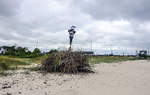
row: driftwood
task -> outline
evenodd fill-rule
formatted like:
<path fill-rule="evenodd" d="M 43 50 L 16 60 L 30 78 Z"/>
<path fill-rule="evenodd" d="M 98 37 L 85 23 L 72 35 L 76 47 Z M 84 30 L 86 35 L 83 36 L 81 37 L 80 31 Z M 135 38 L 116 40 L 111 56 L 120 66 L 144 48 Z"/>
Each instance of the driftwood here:
<path fill-rule="evenodd" d="M 47 58 L 42 62 L 41 69 L 43 71 L 50 72 L 54 72 L 69 73 L 87 72 L 91 72 L 92 71 L 90 66 L 88 62 L 88 57 L 80 52 L 64 51 L 58 51 L 60 52 L 56 52 L 49 55 L 48 58 Z"/>

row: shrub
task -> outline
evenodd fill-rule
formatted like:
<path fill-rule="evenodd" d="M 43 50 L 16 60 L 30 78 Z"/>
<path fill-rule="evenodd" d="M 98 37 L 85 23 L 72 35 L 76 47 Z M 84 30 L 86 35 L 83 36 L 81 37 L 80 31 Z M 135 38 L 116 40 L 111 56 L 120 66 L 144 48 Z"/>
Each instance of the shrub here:
<path fill-rule="evenodd" d="M 2 70 L 8 70 L 8 66 L 9 67 L 6 63 L 0 63 L 0 70 L 4 71 Z"/>

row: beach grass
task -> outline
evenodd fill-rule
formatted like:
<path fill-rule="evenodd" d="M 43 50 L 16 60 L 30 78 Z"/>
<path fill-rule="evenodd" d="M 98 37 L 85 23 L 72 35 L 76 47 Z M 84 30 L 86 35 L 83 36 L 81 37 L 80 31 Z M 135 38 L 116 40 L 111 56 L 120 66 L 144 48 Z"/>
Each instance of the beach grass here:
<path fill-rule="evenodd" d="M 105 63 L 113 63 L 118 62 L 131 60 L 135 60 L 135 57 L 131 56 L 92 56 L 90 57 L 89 58 L 89 62 L 92 64 Z"/>

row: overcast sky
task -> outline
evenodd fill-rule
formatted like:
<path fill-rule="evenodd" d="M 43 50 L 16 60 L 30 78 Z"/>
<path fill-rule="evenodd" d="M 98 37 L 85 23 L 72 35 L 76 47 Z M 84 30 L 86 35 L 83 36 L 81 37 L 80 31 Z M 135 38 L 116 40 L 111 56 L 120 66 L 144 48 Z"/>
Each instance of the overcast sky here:
<path fill-rule="evenodd" d="M 73 25 L 77 26 L 77 32 L 75 36 L 73 44 L 74 48 L 79 49 L 83 49 L 87 50 L 91 48 L 91 40 L 92 42 L 92 46 L 93 50 L 97 51 L 110 49 L 123 49 L 121 50 L 130 49 L 146 49 L 150 48 L 150 0 L 0 0 L 0 45 L 12 45 L 16 44 L 19 46 L 25 46 L 31 48 L 35 48 L 37 40 L 38 42 L 38 47 L 44 50 L 54 48 L 62 48 L 67 47 L 68 43 L 68 34 L 67 30 Z"/>

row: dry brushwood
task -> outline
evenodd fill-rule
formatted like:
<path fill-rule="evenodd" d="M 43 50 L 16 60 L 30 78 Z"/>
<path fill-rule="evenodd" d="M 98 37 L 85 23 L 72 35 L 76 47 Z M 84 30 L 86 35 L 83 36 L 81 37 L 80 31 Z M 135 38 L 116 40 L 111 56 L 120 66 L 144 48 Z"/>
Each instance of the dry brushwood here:
<path fill-rule="evenodd" d="M 54 72 L 69 73 L 87 72 L 92 72 L 92 71 L 88 62 L 88 57 L 80 52 L 63 51 L 62 51 L 58 51 L 60 52 L 56 52 L 49 55 L 48 58 L 47 58 L 42 62 L 41 69 L 43 71 L 50 72 Z"/>

